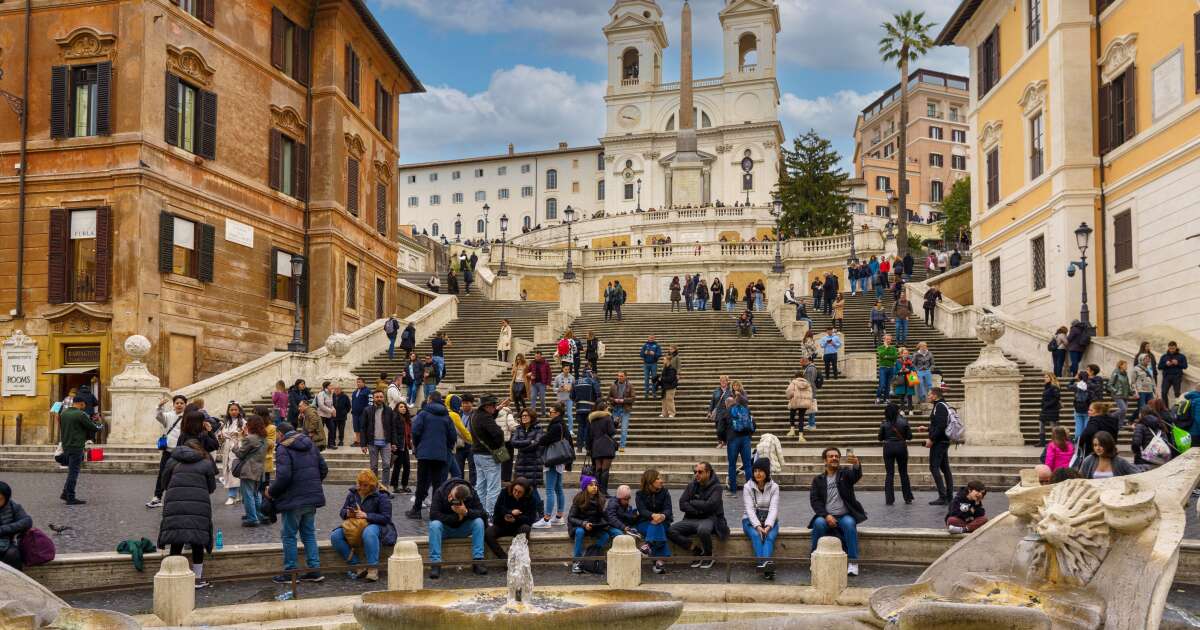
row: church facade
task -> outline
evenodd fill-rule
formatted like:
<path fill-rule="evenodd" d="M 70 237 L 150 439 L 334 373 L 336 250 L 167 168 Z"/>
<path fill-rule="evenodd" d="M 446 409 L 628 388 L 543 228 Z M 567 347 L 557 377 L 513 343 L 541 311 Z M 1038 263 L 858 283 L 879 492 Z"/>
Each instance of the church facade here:
<path fill-rule="evenodd" d="M 597 145 L 488 156 L 400 166 L 400 222 L 435 236 L 468 239 L 497 236 L 499 216 L 509 217 L 510 231 L 519 233 L 524 226 L 559 224 L 568 205 L 583 217 L 685 205 L 672 197 L 670 160 L 675 152 L 680 119 L 681 82 L 663 82 L 663 57 L 671 52 L 661 6 L 654 0 L 616 0 L 609 12 L 611 19 L 602 29 L 607 42 L 608 71 L 605 132 Z M 780 29 L 779 10 L 773 0 L 728 0 L 717 16 L 722 26 L 723 75 L 692 80 L 694 125 L 701 172 L 698 189 L 688 200 L 694 204 L 770 203 L 777 180 L 783 131 L 778 114 L 780 95 L 776 74 L 776 41 Z M 683 46 L 679 53 L 690 61 L 691 51 Z"/>

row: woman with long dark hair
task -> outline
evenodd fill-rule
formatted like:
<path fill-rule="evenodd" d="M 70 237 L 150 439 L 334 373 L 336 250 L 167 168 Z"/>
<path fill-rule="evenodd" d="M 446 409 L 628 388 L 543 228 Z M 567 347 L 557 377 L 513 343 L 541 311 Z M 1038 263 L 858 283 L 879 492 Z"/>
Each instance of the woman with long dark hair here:
<path fill-rule="evenodd" d="M 220 479 L 227 492 L 227 499 L 224 505 L 232 505 L 241 501 L 239 488 L 241 483 L 239 477 L 232 472 L 237 463 L 237 457 L 234 451 L 239 444 L 242 438 L 246 421 L 241 405 L 234 401 L 230 401 L 220 427 L 217 431 L 217 437 L 220 444 Z"/>
<path fill-rule="evenodd" d="M 169 555 L 182 555 L 185 544 L 190 548 L 196 589 L 209 586 L 203 579 L 203 562 L 205 554 L 212 551 L 214 531 L 210 496 L 216 489 L 216 471 L 214 463 L 200 440 L 193 437 L 173 449 L 169 461 L 162 474 L 163 498 L 163 511 L 157 543 L 158 548 L 169 548 Z M 185 436 L 190 418 L 193 429 L 203 421 L 203 415 L 198 411 L 185 412 Z"/>
<path fill-rule="evenodd" d="M 889 402 L 885 410 L 885 417 L 880 426 L 877 439 L 883 444 L 883 454 L 885 466 L 885 477 L 884 492 L 886 505 L 894 504 L 894 469 L 898 468 L 901 484 L 902 496 L 906 504 L 911 504 L 914 498 L 907 469 L 908 453 L 907 442 L 913 439 L 911 427 L 895 402 Z"/>
<path fill-rule="evenodd" d="M 588 417 L 589 429 L 589 445 L 588 450 L 591 455 L 592 467 L 602 492 L 608 494 L 608 482 L 611 465 L 617 451 L 615 424 L 605 402 L 599 400 Z"/>
<path fill-rule="evenodd" d="M 396 440 L 400 443 L 395 445 L 397 449 L 393 455 L 393 459 L 390 476 L 390 486 L 399 494 L 405 494 L 413 492 L 409 486 L 411 464 L 409 454 L 413 450 L 412 431 L 412 424 L 413 416 L 407 402 L 401 401 L 395 405 L 395 428 Z"/>
<path fill-rule="evenodd" d="M 247 420 L 244 426 L 244 435 L 233 449 L 233 453 L 241 463 L 238 471 L 239 487 L 244 513 L 242 524 L 245 527 L 256 527 L 264 521 L 259 512 L 261 502 L 260 485 L 264 476 L 267 451 L 275 445 L 267 443 L 267 421 L 256 414 Z"/>

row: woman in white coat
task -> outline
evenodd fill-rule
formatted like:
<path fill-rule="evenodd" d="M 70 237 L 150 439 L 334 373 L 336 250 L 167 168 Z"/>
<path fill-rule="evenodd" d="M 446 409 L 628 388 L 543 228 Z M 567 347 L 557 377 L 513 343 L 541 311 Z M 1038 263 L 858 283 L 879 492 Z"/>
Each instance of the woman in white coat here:
<path fill-rule="evenodd" d="M 497 342 L 497 360 L 508 364 L 508 358 L 512 343 L 512 331 L 508 320 L 504 319 L 501 323 L 499 336 Z"/>
<path fill-rule="evenodd" d="M 217 435 L 220 446 L 221 465 L 220 470 L 220 479 L 227 492 L 227 499 L 224 505 L 231 505 L 241 502 L 240 489 L 240 479 L 232 472 L 238 460 L 233 452 L 245 435 L 245 427 L 246 419 L 240 405 L 235 402 L 230 402 L 220 428 Z"/>

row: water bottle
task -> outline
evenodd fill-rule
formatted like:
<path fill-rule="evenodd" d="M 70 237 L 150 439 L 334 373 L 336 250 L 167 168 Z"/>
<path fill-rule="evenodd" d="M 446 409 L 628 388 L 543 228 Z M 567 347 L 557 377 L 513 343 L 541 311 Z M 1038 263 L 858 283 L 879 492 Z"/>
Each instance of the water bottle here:
<path fill-rule="evenodd" d="M 216 533 L 215 540 L 215 550 L 223 550 L 223 534 L 222 529 L 218 528 Z"/>
<path fill-rule="evenodd" d="M 275 597 L 275 601 L 286 601 L 294 599 L 294 594 L 292 590 L 288 590 Z"/>

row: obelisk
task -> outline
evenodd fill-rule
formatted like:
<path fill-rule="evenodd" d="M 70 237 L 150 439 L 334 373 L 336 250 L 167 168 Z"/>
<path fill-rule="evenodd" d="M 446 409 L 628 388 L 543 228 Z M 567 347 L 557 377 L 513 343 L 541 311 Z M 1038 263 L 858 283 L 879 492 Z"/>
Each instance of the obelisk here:
<path fill-rule="evenodd" d="M 680 87 L 680 100 L 675 154 L 670 164 L 671 176 L 671 204 L 678 206 L 689 205 L 699 206 L 704 201 L 702 168 L 703 164 L 697 151 L 697 142 L 693 87 L 692 15 L 689 2 L 685 0 L 682 11 L 681 22 Z"/>

